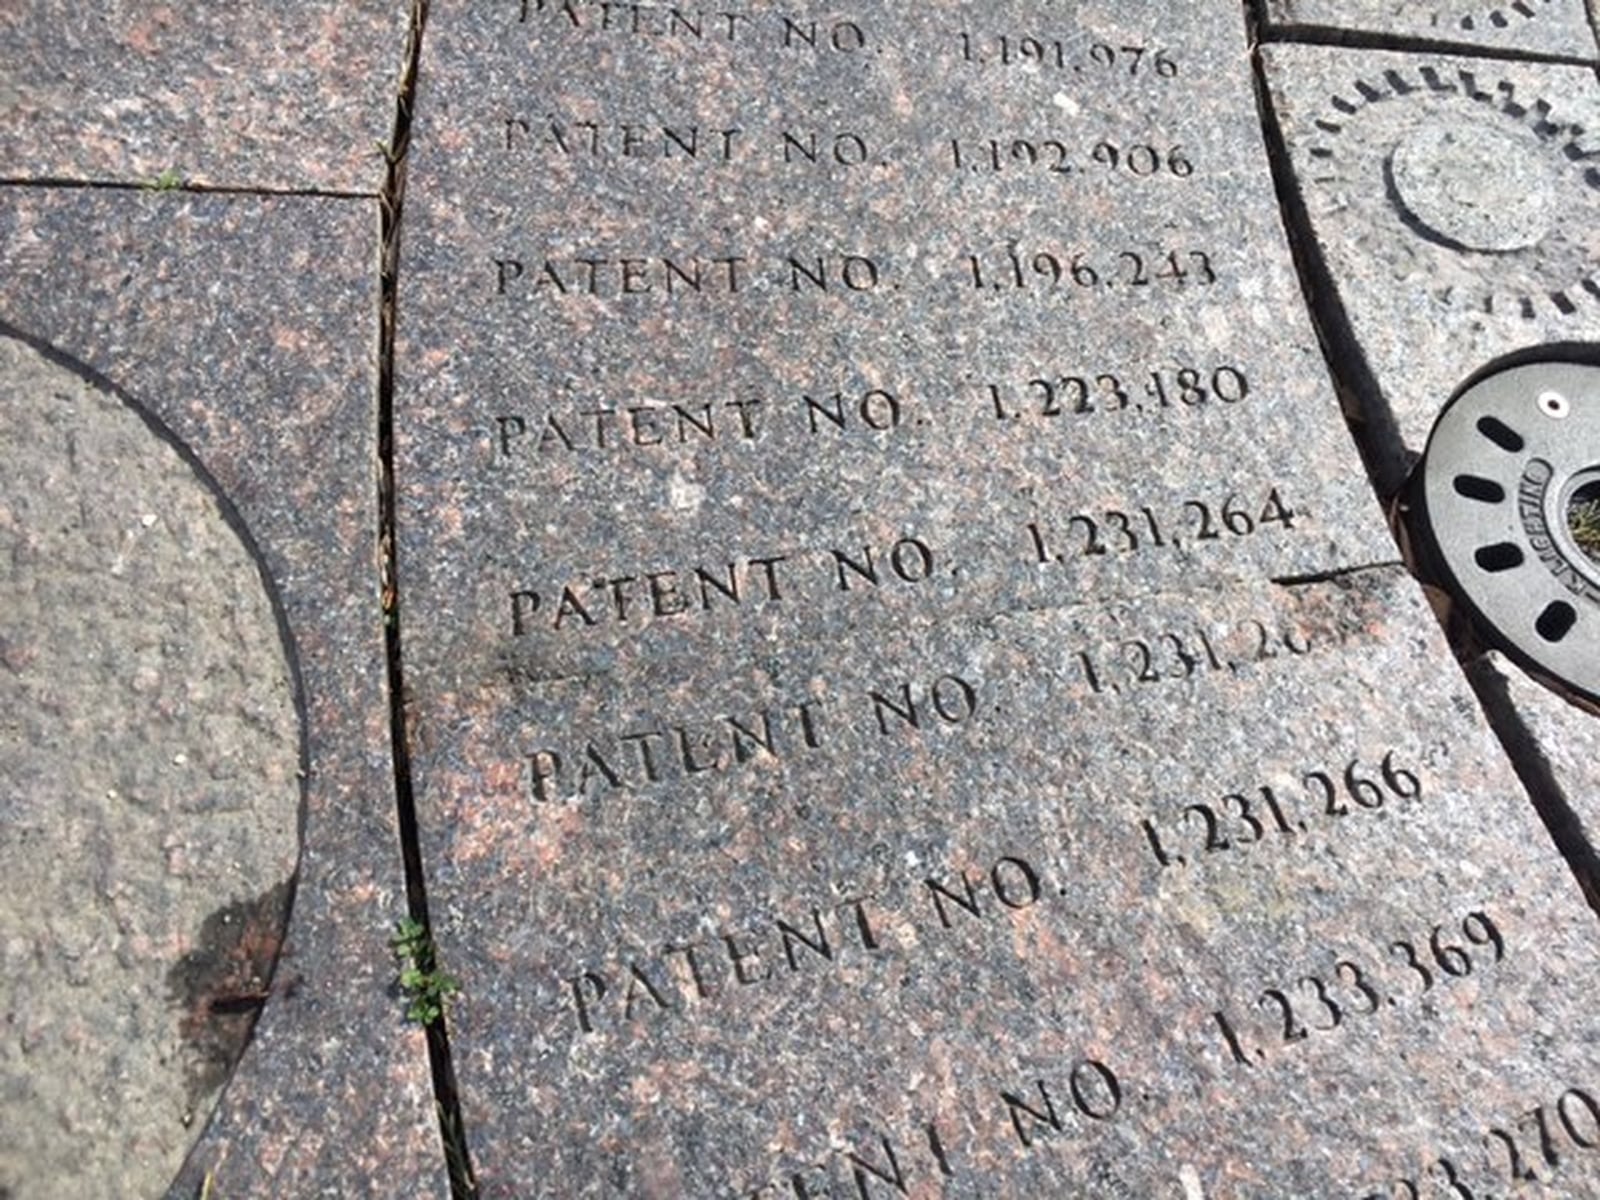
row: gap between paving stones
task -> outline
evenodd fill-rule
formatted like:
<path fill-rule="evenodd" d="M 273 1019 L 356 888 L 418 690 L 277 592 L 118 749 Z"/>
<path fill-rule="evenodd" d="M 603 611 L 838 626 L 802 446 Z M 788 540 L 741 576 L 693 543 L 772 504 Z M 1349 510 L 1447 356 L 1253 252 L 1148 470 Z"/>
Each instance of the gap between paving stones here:
<path fill-rule="evenodd" d="M 1570 805 L 1541 744 L 1508 692 L 1504 676 L 1498 673 L 1486 655 L 1481 655 L 1466 667 L 1466 675 L 1495 732 L 1504 747 L 1513 767 L 1555 843 L 1573 871 L 1589 905 L 1600 914 L 1600 855 L 1585 839 L 1580 818 Z"/>
<path fill-rule="evenodd" d="M 1600 68 L 1593 57 L 1566 55 L 1523 49 L 1391 33 L 1377 33 L 1309 24 L 1269 24 L 1256 12 L 1251 12 L 1257 23 L 1251 43 L 1286 43 L 1361 50 L 1374 50 L 1429 55 L 1448 55 L 1527 63 Z"/>
<path fill-rule="evenodd" d="M 416 966 L 427 973 L 439 971 L 433 944 L 411 776 L 406 720 L 401 613 L 395 565 L 394 406 L 394 358 L 399 252 L 404 202 L 406 162 L 418 63 L 427 19 L 428 0 L 413 0 L 402 70 L 397 89 L 393 131 L 385 156 L 387 166 L 384 190 L 380 197 L 381 240 L 378 407 L 378 456 L 381 593 L 383 601 L 394 783 L 410 918 L 427 931 Z M 436 1112 L 453 1200 L 474 1200 L 478 1196 L 465 1130 L 445 1018 L 442 1013 L 425 1027 Z"/>
<path fill-rule="evenodd" d="M 260 186 L 239 186 L 194 184 L 180 181 L 169 186 L 158 180 L 133 183 L 120 180 L 87 180 L 64 178 L 42 178 L 0 177 L 0 187 L 14 187 L 61 190 L 150 191 L 179 191 L 197 194 L 367 200 L 382 200 L 382 194 L 373 192 L 302 188 L 276 188 Z"/>
<path fill-rule="evenodd" d="M 1304 300 L 1355 443 L 1381 502 L 1392 512 L 1391 528 L 1403 553 L 1401 564 L 1424 586 L 1409 552 L 1403 515 L 1393 508 L 1416 461 L 1407 453 L 1394 414 L 1389 410 L 1343 308 L 1327 265 L 1316 248 L 1305 203 L 1296 186 L 1291 156 L 1273 111 L 1259 48 L 1263 43 L 1299 43 L 1358 49 L 1470 55 L 1478 58 L 1592 67 L 1600 76 L 1600 66 L 1590 60 L 1399 36 L 1361 33 L 1313 26 L 1270 26 L 1264 17 L 1264 0 L 1245 0 L 1244 6 L 1259 116 L 1285 231 L 1300 280 Z M 1600 914 L 1600 856 L 1584 840 L 1580 821 L 1566 801 L 1540 746 L 1495 675 L 1460 624 L 1441 617 L 1439 621 L 1489 722 L 1534 807 L 1591 907 Z M 1323 582 L 1322 576 L 1272 580 L 1278 585 Z M 1562 346 L 1544 348 L 1560 353 Z"/>

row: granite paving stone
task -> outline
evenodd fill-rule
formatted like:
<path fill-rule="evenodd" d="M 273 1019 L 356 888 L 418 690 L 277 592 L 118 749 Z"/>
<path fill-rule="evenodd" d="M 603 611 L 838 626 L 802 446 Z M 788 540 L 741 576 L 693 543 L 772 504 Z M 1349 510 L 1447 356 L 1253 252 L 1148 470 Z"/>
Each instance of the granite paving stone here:
<path fill-rule="evenodd" d="M 1450 4 L 1432 0 L 1265 0 L 1268 26 L 1307 27 L 1349 33 L 1419 39 L 1462 46 L 1593 60 L 1598 50 L 1586 0 L 1455 0 Z"/>
<path fill-rule="evenodd" d="M 434 4 L 419 74 L 401 273 L 396 369 L 397 526 L 413 778 L 441 954 L 465 985 L 451 1018 L 466 1130 L 486 1197 L 1021 1195 L 1180 1197 L 1384 1196 L 1505 1183 L 1494 1131 L 1540 1105 L 1578 1131 L 1533 1168 L 1556 1196 L 1600 1183 L 1592 1140 L 1597 927 L 1386 533 L 1302 304 L 1257 122 L 1242 15 L 1138 3 L 859 5 L 819 14 L 564 3 L 476 5 Z"/>
<path fill-rule="evenodd" d="M 1512 745 L 1521 770 L 1553 799 L 1576 842 L 1587 851 L 1581 864 L 1583 881 L 1591 891 L 1591 903 L 1600 898 L 1600 862 L 1595 859 L 1594 847 L 1600 846 L 1600 766 L 1595 757 L 1600 735 L 1595 712 L 1572 702 L 1554 688 L 1542 686 L 1498 651 L 1489 651 L 1472 663 L 1472 675 L 1505 739 Z"/>
<path fill-rule="evenodd" d="M 0 193 L 0 328 L 149 411 L 210 477 L 253 542 L 275 593 L 303 707 L 306 765 L 299 861 L 284 948 L 252 1041 L 170 1196 L 190 1200 L 210 1181 L 211 1196 L 405 1196 L 445 1194 L 427 1063 L 420 1032 L 404 1024 L 386 939 L 406 905 L 393 791 L 378 580 L 375 487 L 375 205 L 366 201 L 10 188 Z M 159 843 L 150 843 L 151 870 L 165 871 Z M 170 947 L 175 966 L 189 945 L 181 939 Z M 113 595 L 123 614 L 137 597 Z M 111 1183 L 78 1194 L 115 1194 Z"/>
<path fill-rule="evenodd" d="M 1594 277 L 1600 178 L 1588 170 L 1599 95 L 1591 72 L 1536 64 L 1414 57 L 1298 46 L 1273 46 L 1262 51 L 1275 105 L 1293 160 L 1311 236 L 1333 286 L 1325 319 L 1348 328 L 1372 390 L 1358 401 L 1385 491 L 1396 489 L 1421 453 L 1445 401 L 1472 376 L 1514 356 L 1593 357 L 1586 349 L 1600 332 L 1599 284 Z M 1556 815 L 1591 874 L 1596 815 L 1590 764 L 1597 746 L 1594 718 L 1534 682 L 1500 654 L 1473 655 L 1472 670 L 1499 732 Z"/>
<path fill-rule="evenodd" d="M 9 747 L 0 768 L 0 864 L 9 888 L 0 916 L 0 1009 L 15 1036 L 0 1040 L 0 1122 L 9 1132 L 0 1153 L 0 1194 L 19 1199 L 83 1196 L 86 1180 L 117 1180 L 129 1194 L 158 1195 L 178 1171 L 245 1040 L 250 1013 L 213 1014 L 210 997 L 257 993 L 271 980 L 298 853 L 301 745 L 290 667 L 258 565 L 228 523 L 215 495 L 135 411 L 20 341 L 0 338 L 0 403 L 8 431 L 0 497 L 0 738 Z"/>
<path fill-rule="evenodd" d="M 1323 298 L 1347 322 L 1376 394 L 1359 399 L 1373 438 L 1382 489 L 1393 492 L 1423 448 L 1440 409 L 1469 378 L 1501 358 L 1545 345 L 1591 341 L 1600 335 L 1600 174 L 1588 165 L 1600 124 L 1600 91 L 1592 71 L 1573 67 L 1275 44 L 1262 49 L 1275 115 L 1288 145 L 1311 236 L 1336 292 Z"/>
<path fill-rule="evenodd" d="M 61 0 L 32 0 L 0 7 L 0 179 L 144 182 L 171 172 L 187 182 L 209 186 L 286 190 L 380 191 L 386 170 L 378 147 L 389 140 L 411 9 L 407 0 L 263 0 L 183 5 L 126 0 L 84 4 Z"/>
<path fill-rule="evenodd" d="M 784 646 L 738 675 L 698 676 L 641 663 L 608 688 L 574 679 L 518 698 L 519 737 L 499 734 L 505 699 L 494 688 L 434 699 L 432 725 L 453 732 L 417 780 L 434 802 L 432 846 L 441 941 L 468 985 L 455 1016 L 457 1062 L 485 1196 L 851 1194 L 856 1170 L 902 1181 L 910 1195 L 1367 1196 L 1445 1156 L 1486 1186 L 1496 1167 L 1479 1141 L 1511 1116 L 1593 1084 L 1595 919 L 1542 831 L 1407 576 L 1389 569 L 1339 584 L 1153 596 L 1120 606 L 912 626 L 881 647 Z M 1552 1194 L 1582 1194 L 1600 1163 L 1572 1154 Z M 1271 1139 L 1239 1133 L 1255 1119 L 1271 1123 Z"/>
<path fill-rule="evenodd" d="M 921 613 L 1074 603 L 1163 587 L 1176 577 L 1296 575 L 1393 558 L 1298 300 L 1231 17 L 1171 22 L 1150 5 L 1089 7 L 1072 23 L 947 3 L 918 20 L 869 4 L 879 32 L 858 53 L 844 24 L 816 51 L 774 13 L 733 26 L 737 39 L 633 36 L 541 10 L 440 4 L 432 10 L 413 135 L 397 374 L 405 407 L 396 434 L 409 513 L 449 513 L 401 528 L 404 585 L 426 614 L 449 607 L 407 650 L 416 684 L 507 654 L 549 673 L 595 670 L 643 624 L 657 653 L 703 654 L 705 639 L 765 638 Z M 1019 59 L 1022 35 L 1060 47 L 1060 66 Z M 836 557 L 870 555 L 886 582 L 874 587 Z"/>
<path fill-rule="evenodd" d="M 1600 1194 L 1600 981 L 1593 720 L 1490 652 L 1460 665 L 1383 519 L 1449 395 L 1489 364 L 1552 349 L 1592 358 L 1600 296 L 1600 96 L 1592 15 L 1580 0 L 1264 0 L 1258 60 L 1244 10 L 1141 0 L 682 5 L 581 0 L 432 0 L 407 167 L 392 384 L 403 705 L 388 696 L 380 493 L 379 197 L 411 2 L 296 0 L 201 7 L 44 1 L 0 10 L 0 402 L 0 666 L 0 859 L 14 892 L 0 925 L 0 1200 L 122 1194 L 186 1199 L 451 1195 L 423 1033 L 406 1022 L 388 937 L 407 908 L 390 718 L 400 711 L 441 964 L 463 984 L 446 1009 L 466 1135 L 484 1197 L 1068 1197 L 1209 1200 L 1576 1197 Z M 1268 156 L 1280 133 L 1293 179 L 1281 209 Z"/>

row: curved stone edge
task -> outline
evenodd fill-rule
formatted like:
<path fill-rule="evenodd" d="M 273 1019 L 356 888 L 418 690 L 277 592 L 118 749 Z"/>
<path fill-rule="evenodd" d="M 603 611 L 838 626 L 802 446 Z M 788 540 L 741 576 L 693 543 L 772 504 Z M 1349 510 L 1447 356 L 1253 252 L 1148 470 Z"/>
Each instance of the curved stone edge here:
<path fill-rule="evenodd" d="M 1519 291 L 1534 300 L 1531 313 L 1522 303 L 1501 303 L 1491 311 L 1463 311 L 1418 287 L 1397 286 L 1398 267 L 1439 251 L 1422 245 L 1384 211 L 1383 182 L 1342 171 L 1322 120 L 1341 125 L 1337 137 L 1362 138 L 1359 79 L 1380 96 L 1398 78 L 1461 84 L 1464 72 L 1479 80 L 1489 108 L 1508 119 L 1555 125 L 1553 145 L 1575 147 L 1562 157 L 1584 164 L 1600 123 L 1600 91 L 1591 70 L 1566 66 L 1279 43 L 1261 48 L 1268 138 L 1282 136 L 1287 163 L 1294 175 L 1289 218 L 1305 262 L 1310 263 L 1313 305 L 1367 455 L 1380 496 L 1394 497 L 1420 457 L 1439 413 L 1453 393 L 1490 371 L 1546 357 L 1600 362 L 1600 296 L 1578 281 L 1570 312 L 1554 298 L 1565 279 L 1540 280 L 1538 247 L 1506 255 L 1462 255 L 1462 262 L 1478 262 L 1483 290 L 1515 300 Z M 1464 666 L 1485 713 L 1591 904 L 1600 907 L 1600 815 L 1591 786 L 1600 728 L 1593 717 L 1539 685 L 1502 653 L 1472 654 Z M 1565 198 L 1575 211 L 1600 212 L 1600 198 L 1580 170 Z M 1527 277 L 1515 288 L 1505 281 L 1519 272 Z M 1343 96 L 1348 114 L 1331 100 Z"/>
<path fill-rule="evenodd" d="M 7 907 L 7 928 L 35 947 L 33 965 L 16 964 L 15 1018 L 38 1022 L 23 1094 L 10 1097 L 11 1118 L 34 1127 L 11 1147 L 9 1174 L 20 1169 L 23 1195 L 60 1186 L 65 1173 L 79 1189 L 160 1188 L 190 1153 L 254 1027 L 260 1006 L 247 998 L 271 989 L 296 881 L 305 817 L 305 711 L 303 689 L 282 604 L 250 532 L 202 464 L 147 408 L 55 348 L 0 334 L 0 370 L 23 442 L 6 497 L 22 560 L 7 588 L 15 610 L 17 731 L 24 740 L 10 781 L 31 795 L 16 797 L 19 839 L 6 838 L 19 904 Z M 79 977 L 61 969 L 62 938 L 89 939 L 98 951 L 109 932 L 116 952 L 86 954 Z M 217 672 L 229 672 L 230 690 L 209 694 Z M 120 528 L 124 540 L 110 564 L 102 557 Z M 246 715 L 216 741 L 229 712 Z M 128 541 L 135 520 L 149 536 Z"/>
<path fill-rule="evenodd" d="M 376 553 L 376 202 L 323 199 L 12 189 L 0 193 L 0 318 L 4 331 L 49 344 L 149 407 L 210 473 L 254 536 L 283 604 L 304 687 L 307 761 L 305 820 L 298 888 L 274 991 L 210 1124 L 167 1195 L 191 1200 L 207 1188 L 217 1197 L 447 1195 L 423 1035 L 404 1023 L 386 937 L 407 906 L 394 798 Z"/>
<path fill-rule="evenodd" d="M 1280 133 L 1294 178 L 1295 236 L 1323 279 L 1313 279 L 1313 306 L 1343 371 L 1363 394 L 1346 398 L 1356 420 L 1370 431 L 1367 451 L 1381 494 L 1392 495 L 1424 448 L 1435 419 L 1449 397 L 1486 365 L 1541 347 L 1600 342 L 1600 288 L 1578 241 L 1600 213 L 1600 190 L 1586 168 L 1600 125 L 1600 88 L 1587 68 L 1281 43 L 1260 49 L 1267 88 L 1269 135 Z M 1464 252 L 1430 243 L 1408 228 L 1389 197 L 1383 173 L 1373 165 L 1389 151 L 1388 136 L 1440 105 L 1522 130 L 1568 171 L 1559 180 L 1557 236 L 1507 254 Z"/>

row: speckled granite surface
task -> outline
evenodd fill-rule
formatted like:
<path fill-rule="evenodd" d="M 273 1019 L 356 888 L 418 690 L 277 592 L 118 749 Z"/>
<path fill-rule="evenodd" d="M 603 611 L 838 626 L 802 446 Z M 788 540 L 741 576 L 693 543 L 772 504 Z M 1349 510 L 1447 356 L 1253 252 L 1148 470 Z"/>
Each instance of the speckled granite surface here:
<path fill-rule="evenodd" d="M 375 207 L 368 202 L 11 189 L 0 193 L 0 318 L 8 329 L 68 356 L 151 410 L 214 477 L 257 546 L 279 594 L 305 702 L 308 769 L 298 878 L 283 955 L 252 1042 L 171 1196 L 191 1200 L 210 1170 L 214 1196 L 413 1196 L 444 1193 L 431 1091 L 420 1035 L 403 1025 L 385 936 L 405 906 L 390 762 L 375 548 L 374 453 L 374 305 Z"/>
<path fill-rule="evenodd" d="M 383 185 L 384 163 L 377 146 L 389 139 L 411 5 L 407 0 L 253 0 L 247 3 L 177 4 L 124 0 L 84 4 L 61 0 L 30 0 L 0 7 L 0 179 L 141 182 L 172 172 L 191 183 L 226 187 L 377 192 Z"/>
<path fill-rule="evenodd" d="M 1241 19 L 1149 4 L 862 6 L 789 24 L 768 9 L 689 19 L 649 6 L 435 4 L 421 70 L 402 271 L 396 429 L 413 765 L 441 950 L 466 985 L 453 1024 L 467 1129 L 486 1196 L 1381 1196 L 1503 1179 L 1492 1131 L 1542 1103 L 1585 1121 L 1595 1080 L 1597 926 L 1481 717 L 1415 588 L 1393 557 L 1301 307 L 1257 128 Z M 1600 1182 L 1600 1158 L 1561 1152 L 1552 1196 Z"/>
<path fill-rule="evenodd" d="M 1325 262 L 1337 294 L 1327 298 L 1343 313 L 1378 392 L 1367 400 L 1375 426 L 1393 423 L 1381 449 L 1381 485 L 1393 491 L 1423 447 L 1441 407 L 1469 377 L 1501 357 L 1549 343 L 1594 341 L 1600 334 L 1600 175 L 1589 165 L 1600 126 L 1600 89 L 1593 72 L 1582 68 L 1276 44 L 1262 49 L 1275 115 L 1284 132 L 1317 252 Z"/>
<path fill-rule="evenodd" d="M 1443 4 L 1438 0 L 1266 0 L 1266 14 L 1270 25 L 1318 27 L 1343 32 L 1404 37 L 1501 50 L 1594 60 L 1598 49 L 1585 0 L 1463 0 Z"/>
<path fill-rule="evenodd" d="M 288 660 L 259 566 L 224 517 L 216 496 L 137 411 L 19 341 L 0 337 L 0 406 L 8 436 L 0 448 L 0 727 L 0 870 L 9 884 L 0 923 L 0 1116 L 0 1193 L 16 1200 L 68 1199 L 118 1184 L 129 1195 L 156 1195 L 170 1182 L 202 1128 L 253 1023 L 254 1007 L 237 999 L 266 987 L 277 956 L 299 847 L 301 732 Z"/>
<path fill-rule="evenodd" d="M 1592 357 L 1600 332 L 1600 241 L 1600 178 L 1589 168 L 1600 118 L 1600 90 L 1589 70 L 1540 64 L 1280 45 L 1263 49 L 1273 111 L 1288 144 L 1313 248 L 1328 272 L 1328 320 L 1350 330 L 1349 354 L 1368 374 L 1367 393 L 1359 399 L 1384 490 L 1395 490 L 1423 450 L 1444 402 L 1471 376 L 1508 356 L 1532 353 Z M 1474 665 L 1502 735 L 1517 749 L 1525 773 L 1571 815 L 1571 833 L 1579 844 L 1595 845 L 1596 802 L 1589 764 L 1598 746 L 1594 719 L 1546 691 L 1497 654 Z"/>
<path fill-rule="evenodd" d="M 1594 853 L 1600 845 L 1600 764 L 1595 753 L 1600 740 L 1600 717 L 1567 701 L 1562 695 L 1540 684 L 1499 652 L 1488 652 L 1472 665 L 1476 684 L 1488 696 L 1488 704 L 1507 724 L 1507 736 L 1515 741 L 1536 785 L 1546 789 L 1570 817 L 1572 835 L 1589 848 L 1587 865 L 1596 888 L 1600 892 L 1600 860 Z"/>

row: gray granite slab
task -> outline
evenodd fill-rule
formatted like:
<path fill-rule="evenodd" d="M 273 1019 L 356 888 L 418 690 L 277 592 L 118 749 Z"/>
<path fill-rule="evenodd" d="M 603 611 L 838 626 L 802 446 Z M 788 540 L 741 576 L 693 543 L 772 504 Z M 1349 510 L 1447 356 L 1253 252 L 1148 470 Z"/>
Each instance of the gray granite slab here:
<path fill-rule="evenodd" d="M 1584 0 L 1460 0 L 1447 4 L 1434 0 L 1266 0 L 1265 14 L 1268 26 L 1289 26 L 1291 34 L 1306 28 L 1402 38 L 1593 60 L 1597 52 L 1594 29 Z"/>
<path fill-rule="evenodd" d="M 1239 16 L 1150 4 L 859 6 L 851 13 L 704 12 L 585 3 L 443 4 L 432 7 L 412 140 L 396 370 L 399 554 L 413 770 L 442 955 L 465 988 L 451 1015 L 467 1132 L 486 1196 L 1352 1196 L 1497 1185 L 1495 1130 L 1535 1106 L 1565 1106 L 1584 1142 L 1594 1082 L 1596 923 L 1483 721 L 1418 592 L 1394 559 L 1302 310 L 1262 146 Z M 1600 1181 L 1600 1160 L 1563 1142 L 1532 1168 L 1558 1193 Z"/>
<path fill-rule="evenodd" d="M 1491 651 L 1473 661 L 1472 677 L 1502 738 L 1508 744 L 1522 774 L 1544 796 L 1575 845 L 1582 870 L 1580 876 L 1591 895 L 1591 904 L 1600 901 L 1600 862 L 1593 849 L 1600 844 L 1600 717 L 1542 685 L 1499 652 Z"/>
<path fill-rule="evenodd" d="M 1593 1083 L 1596 924 L 1491 737 L 1408 578 L 1386 570 L 1349 584 L 1152 596 L 1120 606 L 909 627 L 882 647 L 787 645 L 741 672 L 698 676 L 641 665 L 608 688 L 573 680 L 519 698 L 517 737 L 501 736 L 507 701 L 491 687 L 435 700 L 421 737 L 445 743 L 418 780 L 430 797 L 439 936 L 467 991 L 455 1010 L 454 1047 L 485 1196 L 895 1194 L 894 1177 L 908 1194 L 1259 1197 L 1386 1194 L 1402 1179 L 1435 1182 L 1447 1159 L 1481 1195 L 1503 1179 L 1490 1129 Z M 1562 1152 L 1551 1195 L 1580 1195 L 1600 1180 L 1593 1156 Z M 1269 1112 L 1272 1137 L 1248 1130 Z"/>
<path fill-rule="evenodd" d="M 166 1188 L 202 1129 L 250 1028 L 255 1006 L 238 998 L 259 994 L 271 982 L 299 847 L 301 732 L 289 663 L 259 568 L 202 479 L 133 409 L 20 341 L 0 337 L 0 404 L 8 433 L 0 458 L 0 742 L 0 868 L 9 884 L 0 913 L 0 1010 L 11 1035 L 0 1040 L 0 1195 L 43 1198 L 113 1190 L 150 1197 Z"/>
<path fill-rule="evenodd" d="M 1299 575 L 1394 557 L 1330 393 L 1281 234 L 1233 16 L 1174 22 L 1155 4 L 1088 7 L 1073 21 L 1026 8 L 1001 22 L 985 8 L 949 4 L 921 18 L 873 5 L 865 48 L 815 51 L 774 14 L 733 24 L 735 41 L 604 28 L 603 7 L 558 11 L 442 4 L 432 11 L 414 131 L 398 364 L 405 408 L 397 433 L 412 521 L 403 533 L 407 589 L 423 612 L 448 611 L 409 651 L 417 685 L 503 654 L 558 674 L 597 669 L 640 628 L 654 652 L 700 654 L 708 637 L 730 645 L 953 611 L 1047 606 L 1152 590 L 1182 579 Z M 876 588 L 837 554 L 880 576 Z M 1019 62 L 1021 32 L 1038 33 Z"/>
<path fill-rule="evenodd" d="M 1346 322 L 1377 394 L 1364 397 L 1385 489 L 1393 490 L 1422 448 L 1443 403 L 1472 375 L 1501 357 L 1552 343 L 1592 341 L 1600 332 L 1600 281 L 1595 274 L 1600 232 L 1600 174 L 1589 164 L 1600 145 L 1600 90 L 1591 71 L 1568 67 L 1275 44 L 1262 50 L 1275 115 L 1286 138 L 1311 237 L 1335 290 L 1325 298 L 1337 321 Z"/>
<path fill-rule="evenodd" d="M 205 186 L 378 192 L 386 171 L 378 146 L 390 138 L 411 7 L 407 0 L 251 0 L 247 3 L 180 5 L 120 0 L 85 5 L 62 0 L 32 0 L 0 9 L 0 178 L 143 182 L 166 175 Z"/>
<path fill-rule="evenodd" d="M 444 1190 L 427 1063 L 420 1033 L 404 1025 L 386 938 L 405 905 L 393 791 L 375 550 L 375 205 L 369 202 L 10 188 L 0 192 L 0 317 L 5 329 L 154 414 L 211 477 L 255 545 L 277 597 L 304 708 L 306 771 L 298 869 L 285 945 L 253 1038 L 171 1195 L 254 1196 L 439 1195 Z M 175 965 L 194 944 L 188 932 L 165 948 Z M 116 1188 L 89 1186 L 78 1194 L 113 1194 Z"/>

